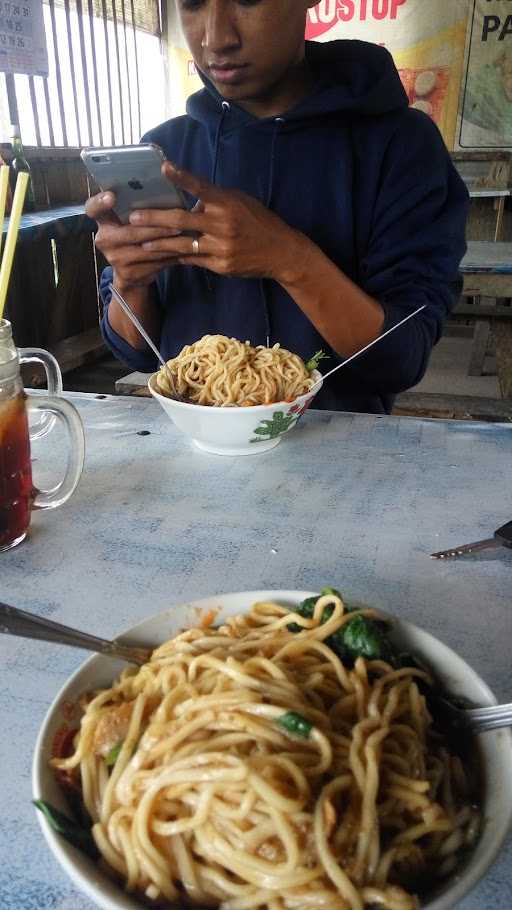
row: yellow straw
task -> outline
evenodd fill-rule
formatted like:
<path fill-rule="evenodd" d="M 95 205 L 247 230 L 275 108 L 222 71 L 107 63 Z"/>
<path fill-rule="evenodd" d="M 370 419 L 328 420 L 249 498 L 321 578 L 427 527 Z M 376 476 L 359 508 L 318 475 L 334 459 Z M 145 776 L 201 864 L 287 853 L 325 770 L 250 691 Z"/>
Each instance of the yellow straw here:
<path fill-rule="evenodd" d="M 0 252 L 3 238 L 3 227 L 8 187 L 9 173 L 10 169 L 9 166 L 4 164 L 0 168 Z"/>
<path fill-rule="evenodd" d="M 25 196 L 29 178 L 29 174 L 25 172 L 18 172 L 8 228 L 5 247 L 0 269 L 0 319 L 2 319 L 7 293 L 17 239 L 20 221 L 22 213 Z"/>

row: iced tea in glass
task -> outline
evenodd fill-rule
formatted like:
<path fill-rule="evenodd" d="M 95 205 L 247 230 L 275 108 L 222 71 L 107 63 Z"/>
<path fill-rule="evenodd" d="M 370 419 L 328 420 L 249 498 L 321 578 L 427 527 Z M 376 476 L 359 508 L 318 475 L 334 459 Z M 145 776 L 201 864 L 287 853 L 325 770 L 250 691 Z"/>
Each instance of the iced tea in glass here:
<path fill-rule="evenodd" d="M 70 497 L 77 485 L 82 472 L 84 457 L 84 435 L 82 423 L 76 409 L 64 399 L 52 396 L 62 391 L 62 377 L 57 363 L 50 353 L 40 349 L 17 349 L 12 339 L 11 325 L 6 319 L 0 319 L 0 552 L 14 547 L 26 537 L 32 510 L 54 508 L 64 503 Z M 30 440 L 47 435 L 52 428 L 56 418 L 62 420 L 66 426 L 70 437 L 70 456 L 63 481 L 49 491 L 34 490 L 32 479 Z M 43 363 L 48 377 L 48 396 L 27 397 L 23 388 L 20 372 L 20 361 Z M 39 411 L 39 422 L 29 430 L 28 411 Z"/>
<path fill-rule="evenodd" d="M 28 420 L 25 405 L 25 395 L 21 392 L 14 398 L 0 403 L 0 550 L 14 546 L 22 540 L 29 525 L 33 495 Z"/>

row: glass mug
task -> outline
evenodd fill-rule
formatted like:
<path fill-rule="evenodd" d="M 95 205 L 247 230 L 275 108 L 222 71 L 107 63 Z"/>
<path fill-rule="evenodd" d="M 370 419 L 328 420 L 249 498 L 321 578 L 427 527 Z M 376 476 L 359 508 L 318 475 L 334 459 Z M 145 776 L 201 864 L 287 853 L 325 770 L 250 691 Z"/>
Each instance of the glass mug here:
<path fill-rule="evenodd" d="M 7 550 L 22 542 L 25 538 L 29 527 L 31 511 L 37 509 L 53 509 L 65 503 L 76 489 L 83 469 L 85 445 L 83 425 L 77 410 L 63 398 L 53 397 L 62 393 L 62 377 L 56 360 L 49 352 L 39 349 L 16 349 L 12 337 L 11 323 L 0 318 L 0 551 Z M 49 490 L 38 490 L 33 487 L 30 450 L 30 441 L 48 435 L 57 418 L 62 421 L 68 429 L 70 447 L 66 472 L 61 482 Z M 29 398 L 25 394 L 20 373 L 20 363 L 35 362 L 43 364 L 47 376 L 48 394 Z M 29 430 L 28 414 L 37 413 L 38 419 Z"/>

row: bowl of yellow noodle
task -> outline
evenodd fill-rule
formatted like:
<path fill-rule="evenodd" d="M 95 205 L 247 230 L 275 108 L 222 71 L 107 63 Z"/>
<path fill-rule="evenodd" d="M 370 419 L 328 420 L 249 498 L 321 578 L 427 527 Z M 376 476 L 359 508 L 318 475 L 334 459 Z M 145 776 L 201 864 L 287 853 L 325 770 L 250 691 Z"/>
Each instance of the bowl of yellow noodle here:
<path fill-rule="evenodd" d="M 249 455 L 261 453 L 275 447 L 284 435 L 292 430 L 313 399 L 320 386 L 310 391 L 321 375 L 317 370 L 308 368 L 301 358 L 276 344 L 272 347 L 256 346 L 220 335 L 207 335 L 191 345 L 186 345 L 178 355 L 149 378 L 148 389 L 179 430 L 188 436 L 199 449 L 218 455 Z"/>
<path fill-rule="evenodd" d="M 370 608 L 350 607 L 333 588 L 319 594 L 293 591 L 260 591 L 221 595 L 169 609 L 131 629 L 122 640 L 155 648 L 150 661 L 138 669 L 101 655 L 89 658 L 64 686 L 50 708 L 38 737 L 33 764 L 33 795 L 42 811 L 38 815 L 49 848 L 76 885 L 104 910 L 136 910 L 149 905 L 177 910 L 186 906 L 232 910 L 304 910 L 323 907 L 338 910 L 417 910 L 451 910 L 473 887 L 494 860 L 507 835 L 512 817 L 512 737 L 505 729 L 466 741 L 442 724 L 429 699 L 436 686 L 476 704 L 494 704 L 492 692 L 464 660 L 430 634 L 406 622 L 385 617 Z M 61 826 L 71 843 L 54 830 L 56 812 Z"/>

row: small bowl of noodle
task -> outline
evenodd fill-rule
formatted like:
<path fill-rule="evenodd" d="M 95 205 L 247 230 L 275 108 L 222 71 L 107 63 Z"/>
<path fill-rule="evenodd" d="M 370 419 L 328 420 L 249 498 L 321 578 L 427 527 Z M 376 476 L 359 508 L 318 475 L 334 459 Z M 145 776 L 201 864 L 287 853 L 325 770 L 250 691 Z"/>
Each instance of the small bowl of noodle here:
<path fill-rule="evenodd" d="M 208 335 L 183 348 L 179 355 L 171 360 L 148 380 L 148 389 L 179 430 L 188 436 L 199 449 L 218 455 L 250 455 L 264 452 L 276 446 L 284 435 L 292 430 L 313 399 L 320 385 L 311 392 L 311 388 L 322 376 L 316 369 L 309 370 L 301 358 L 276 344 L 272 347 L 256 346 L 220 335 Z"/>
<path fill-rule="evenodd" d="M 154 648 L 150 661 L 137 669 L 103 655 L 89 658 L 58 693 L 41 727 L 33 763 L 33 791 L 44 836 L 54 855 L 76 885 L 103 910 L 135 910 L 149 906 L 179 910 L 185 906 L 226 910 L 331 910 L 452 910 L 485 874 L 504 842 L 512 819 L 512 736 L 507 729 L 465 738 L 441 721 L 430 693 L 440 690 L 482 705 L 496 702 L 490 690 L 464 660 L 424 630 L 366 607 L 348 606 L 338 592 L 329 587 L 318 594 L 296 591 L 256 591 L 222 595 L 174 607 L 130 629 L 122 641 Z M 481 906 L 492 906 L 492 892 L 481 893 Z M 54 830 L 56 818 L 67 839 Z"/>

